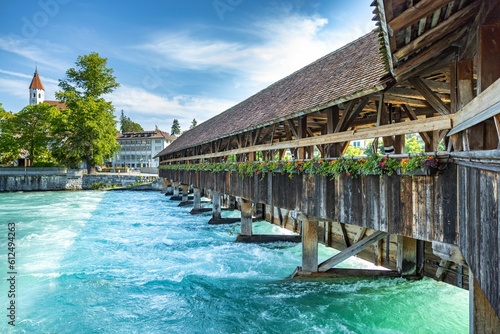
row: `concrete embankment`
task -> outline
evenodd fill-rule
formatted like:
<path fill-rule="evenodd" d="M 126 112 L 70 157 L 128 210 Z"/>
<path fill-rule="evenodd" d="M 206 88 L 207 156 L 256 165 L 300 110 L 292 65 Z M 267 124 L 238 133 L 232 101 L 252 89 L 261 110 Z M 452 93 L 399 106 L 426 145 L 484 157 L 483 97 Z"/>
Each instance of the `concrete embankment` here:
<path fill-rule="evenodd" d="M 160 190 L 162 186 L 161 182 L 156 175 L 140 174 L 119 174 L 103 173 L 87 175 L 81 170 L 68 170 L 60 168 L 26 168 L 8 168 L 4 169 L 0 169 L 0 192 L 33 191 L 83 190 L 87 190 L 107 188 L 135 188 L 140 186 L 142 190 Z"/>

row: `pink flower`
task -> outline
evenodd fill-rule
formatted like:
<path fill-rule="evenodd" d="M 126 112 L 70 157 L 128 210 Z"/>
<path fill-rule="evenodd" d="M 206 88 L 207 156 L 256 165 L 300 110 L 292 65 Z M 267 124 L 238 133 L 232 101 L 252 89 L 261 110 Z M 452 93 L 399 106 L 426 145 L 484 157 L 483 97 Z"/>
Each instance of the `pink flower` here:
<path fill-rule="evenodd" d="M 385 167 L 386 163 L 385 162 L 381 162 L 381 167 Z"/>

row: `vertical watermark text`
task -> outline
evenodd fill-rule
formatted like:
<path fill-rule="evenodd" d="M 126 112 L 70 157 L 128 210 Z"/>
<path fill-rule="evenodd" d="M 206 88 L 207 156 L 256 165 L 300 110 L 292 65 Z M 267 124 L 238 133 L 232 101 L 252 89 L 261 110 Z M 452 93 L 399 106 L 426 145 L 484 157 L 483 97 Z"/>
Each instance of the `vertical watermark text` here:
<path fill-rule="evenodd" d="M 9 222 L 7 225 L 7 273 L 6 271 L 7 277 L 8 287 L 7 296 L 8 300 L 7 315 L 7 321 L 10 326 L 16 326 L 16 279 L 17 275 L 16 264 L 16 224 L 13 222 Z"/>

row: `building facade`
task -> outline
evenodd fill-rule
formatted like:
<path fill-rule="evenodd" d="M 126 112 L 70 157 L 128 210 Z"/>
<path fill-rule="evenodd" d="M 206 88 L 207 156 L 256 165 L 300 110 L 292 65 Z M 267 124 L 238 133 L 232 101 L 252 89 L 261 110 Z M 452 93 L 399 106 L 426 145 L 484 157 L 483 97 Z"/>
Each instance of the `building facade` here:
<path fill-rule="evenodd" d="M 159 159 L 154 157 L 171 143 L 176 137 L 164 132 L 157 130 L 153 131 L 133 132 L 122 133 L 117 136 L 117 140 L 121 147 L 119 152 L 114 155 L 112 166 L 134 168 L 157 168 L 159 165 Z"/>

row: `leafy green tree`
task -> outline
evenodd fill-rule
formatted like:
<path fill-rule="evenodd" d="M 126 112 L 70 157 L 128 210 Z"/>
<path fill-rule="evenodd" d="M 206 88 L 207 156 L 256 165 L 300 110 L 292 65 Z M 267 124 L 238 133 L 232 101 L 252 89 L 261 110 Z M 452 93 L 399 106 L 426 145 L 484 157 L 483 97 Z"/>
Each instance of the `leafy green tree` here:
<path fill-rule="evenodd" d="M 121 112 L 120 121 L 120 131 L 121 133 L 130 132 L 140 132 L 144 131 L 144 130 L 141 125 L 132 121 L 129 117 L 125 116 L 123 109 Z"/>
<path fill-rule="evenodd" d="M 350 144 L 347 148 L 345 154 L 344 152 L 344 156 L 350 156 L 348 157 L 354 156 L 358 156 L 363 155 L 363 149 L 362 151 L 359 147 L 355 147 L 351 145 Z"/>
<path fill-rule="evenodd" d="M 98 53 L 93 52 L 88 55 L 79 56 L 75 64 L 77 68 L 71 68 L 66 73 L 67 79 L 58 81 L 61 91 L 56 92 L 57 99 L 66 103 L 67 109 L 62 111 L 60 116 L 54 121 L 53 132 L 55 143 L 53 150 L 54 156 L 61 162 L 70 167 L 77 167 L 81 161 L 85 161 L 89 173 L 93 171 L 93 166 L 104 163 L 104 159 L 109 158 L 119 149 L 116 140 L 116 120 L 114 114 L 114 108 L 111 102 L 106 101 L 102 96 L 113 92 L 119 85 L 113 75 L 113 69 L 107 68 L 107 59 L 100 57 Z"/>
<path fill-rule="evenodd" d="M 0 102 L 0 164 L 11 164 L 17 157 L 19 153 L 19 149 L 17 141 L 15 140 L 14 133 L 12 127 L 12 118 L 15 116 L 10 112 L 5 111 Z"/>
<path fill-rule="evenodd" d="M 405 152 L 408 153 L 420 153 L 424 152 L 423 143 L 424 142 L 420 139 L 415 135 L 407 135 L 405 139 Z"/>
<path fill-rule="evenodd" d="M 173 122 L 171 129 L 171 135 L 177 135 L 181 134 L 180 124 L 179 123 L 178 119 L 174 119 Z"/>
<path fill-rule="evenodd" d="M 197 126 L 197 122 L 195 118 L 192 120 L 191 126 L 190 124 L 190 129 L 192 129 Z"/>
<path fill-rule="evenodd" d="M 43 102 L 42 104 L 30 105 L 24 108 L 10 119 L 11 126 L 11 130 L 15 135 L 15 139 L 17 143 L 17 147 L 28 151 L 28 155 L 32 163 L 43 162 L 50 160 L 50 156 L 48 148 L 51 143 L 52 139 L 50 135 L 51 124 L 59 112 L 57 108 Z"/>

